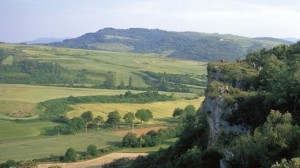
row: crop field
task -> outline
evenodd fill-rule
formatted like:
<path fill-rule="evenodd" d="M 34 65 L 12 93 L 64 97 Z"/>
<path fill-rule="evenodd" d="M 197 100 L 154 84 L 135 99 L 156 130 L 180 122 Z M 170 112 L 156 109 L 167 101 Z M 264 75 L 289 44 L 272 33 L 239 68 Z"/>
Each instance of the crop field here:
<path fill-rule="evenodd" d="M 0 163 L 9 159 L 20 160 L 32 159 L 36 158 L 47 157 L 52 154 L 57 155 L 62 155 L 68 147 L 73 147 L 77 150 L 84 151 L 89 144 L 94 144 L 99 148 L 115 144 L 120 143 L 123 135 L 113 130 L 92 131 L 88 133 L 80 133 L 77 135 L 51 136 L 53 137 L 45 136 L 45 130 L 52 128 L 58 124 L 48 121 L 31 120 L 35 118 L 35 107 L 37 103 L 54 98 L 67 97 L 72 95 L 76 96 L 95 95 L 113 95 L 124 94 L 126 90 L 89 89 L 85 88 L 70 88 L 60 87 L 40 86 L 12 84 L 0 84 L 0 91 L 0 122 Z M 76 109 L 67 114 L 71 117 L 79 114 L 82 110 L 75 111 L 82 106 L 87 110 L 91 107 L 95 109 L 103 109 L 105 106 L 105 112 L 90 109 L 96 114 L 103 115 L 111 111 L 116 109 L 120 111 L 122 116 L 126 111 L 135 111 L 140 108 L 149 108 L 157 119 L 146 124 L 148 126 L 147 130 L 151 128 L 151 124 L 156 124 L 155 126 L 167 123 L 158 119 L 171 119 L 174 108 L 179 107 L 184 108 L 187 104 L 192 104 L 199 108 L 202 98 L 187 100 L 183 97 L 192 98 L 197 94 L 189 93 L 174 93 L 175 97 L 180 98 L 174 101 L 161 102 L 142 104 L 82 104 L 73 107 Z M 14 119 L 24 119 L 28 119 L 23 121 L 18 121 Z M 155 148 L 150 148 L 149 151 L 158 150 Z M 170 95 L 173 93 L 161 92 Z M 131 91 L 137 93 L 141 91 Z"/>
<path fill-rule="evenodd" d="M 75 135 L 47 136 L 47 132 L 59 123 L 48 121 L 39 121 L 40 109 L 36 108 L 39 103 L 47 100 L 72 96 L 113 95 L 117 95 L 124 94 L 128 90 L 119 90 L 61 87 L 53 84 L 50 86 L 44 86 L 20 84 L 0 84 L 0 163 L 10 159 L 18 161 L 46 157 L 53 155 L 63 155 L 68 147 L 73 147 L 79 151 L 85 151 L 88 145 L 93 144 L 100 148 L 120 143 L 124 134 L 119 133 L 110 128 L 98 131 L 92 129 L 87 133 L 79 133 Z M 167 58 L 163 55 L 151 54 L 136 54 L 120 52 L 97 51 L 39 46 L 7 44 L 0 44 L 0 49 L 10 49 L 12 54 L 6 56 L 0 63 L 2 66 L 13 66 L 14 61 L 23 60 L 36 60 L 40 62 L 52 62 L 57 63 L 70 72 L 81 70 L 86 71 L 87 83 L 83 84 L 88 87 L 94 84 L 101 85 L 105 80 L 105 74 L 110 71 L 116 72 L 118 85 L 123 81 L 128 86 L 128 81 L 131 75 L 134 87 L 148 87 L 143 78 L 137 74 L 146 71 L 174 74 L 187 74 L 196 79 L 198 76 L 206 74 L 206 62 L 179 60 Z M 172 118 L 172 113 L 175 108 L 183 108 L 188 105 L 191 104 L 198 108 L 203 100 L 196 93 L 160 92 L 161 94 L 172 95 L 177 99 L 173 101 L 159 102 L 141 104 L 119 103 L 111 103 L 77 104 L 72 107 L 75 109 L 67 113 L 67 117 L 71 118 L 89 110 L 93 112 L 94 116 L 101 115 L 106 119 L 108 113 L 115 110 L 119 111 L 122 117 L 128 112 L 136 112 L 137 109 L 145 108 L 152 111 L 154 119 L 143 125 L 137 124 L 136 129 L 140 128 L 144 131 L 153 127 L 158 128 L 168 126 L 171 122 L 176 123 L 176 120 Z M 158 147 L 149 149 L 136 149 L 130 152 L 147 151 L 153 151 L 158 150 Z M 204 88 L 192 85 L 189 88 L 202 92 Z M 3 75 L 20 76 L 25 74 L 19 73 L 9 72 Z M 142 91 L 131 90 L 133 94 L 142 92 Z M 166 147 L 170 144 L 164 144 L 159 147 Z"/>
<path fill-rule="evenodd" d="M 68 118 L 71 118 L 76 116 L 80 116 L 83 112 L 88 111 L 92 111 L 94 115 L 95 116 L 100 115 L 104 117 L 105 120 L 106 118 L 108 113 L 112 111 L 116 110 L 121 114 L 119 115 L 123 116 L 128 112 L 135 112 L 139 109 L 148 109 L 152 112 L 154 120 L 155 119 L 169 118 L 171 117 L 175 108 L 184 108 L 188 105 L 193 105 L 197 108 L 199 108 L 203 99 L 203 97 L 199 98 L 190 100 L 181 99 L 174 101 L 158 102 L 142 104 L 122 103 L 116 104 L 118 103 L 108 103 L 86 104 L 79 104 L 72 107 L 75 109 L 67 113 Z"/>
<path fill-rule="evenodd" d="M 55 87 L 49 86 L 36 86 L 30 85 L 8 84 L 0 84 L 0 118 L 9 119 L 31 118 L 32 117 L 36 118 L 38 112 L 36 108 L 37 103 L 51 99 L 73 96 L 79 96 L 100 95 L 116 95 L 123 94 L 128 90 L 118 90 L 100 89 L 78 88 Z M 174 93 L 174 96 L 178 98 L 182 98 L 184 97 L 191 98 L 196 96 L 196 94 L 190 93 Z M 167 92 L 159 92 L 167 95 L 171 95 L 173 93 Z M 132 93 L 138 93 L 142 91 L 134 91 L 133 89 Z M 8 115 L 10 117 L 4 117 Z"/>

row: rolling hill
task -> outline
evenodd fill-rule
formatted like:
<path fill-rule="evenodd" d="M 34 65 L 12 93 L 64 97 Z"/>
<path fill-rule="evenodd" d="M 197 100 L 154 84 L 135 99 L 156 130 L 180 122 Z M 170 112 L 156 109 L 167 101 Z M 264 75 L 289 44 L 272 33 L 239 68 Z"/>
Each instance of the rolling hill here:
<path fill-rule="evenodd" d="M 204 90 L 199 87 L 206 85 L 206 63 L 197 61 L 176 60 L 176 59 L 162 57 L 156 54 L 141 54 L 118 52 L 98 51 L 52 47 L 47 46 L 27 45 L 5 44 L 0 44 L 0 83 L 17 84 L 52 85 L 59 85 L 79 87 L 111 88 L 104 85 L 110 75 L 114 74 L 115 81 L 112 85 L 121 89 L 128 88 L 131 77 L 131 89 L 145 89 L 149 87 L 159 87 L 160 79 L 165 78 L 168 82 L 168 89 L 172 88 L 178 91 L 182 91 L 183 84 L 193 90 L 197 89 Z M 166 91 L 166 89 L 159 89 Z"/>
<path fill-rule="evenodd" d="M 174 58 L 205 61 L 225 59 L 228 60 L 232 60 L 245 57 L 247 53 L 265 48 L 268 49 L 280 44 L 291 44 L 287 42 L 271 39 L 261 39 L 249 38 L 227 34 L 216 34 L 189 32 L 175 32 L 156 29 L 149 29 L 137 28 L 123 29 L 105 28 L 93 33 L 87 33 L 77 38 L 67 39 L 62 42 L 52 43 L 48 45 L 54 46 L 85 49 L 100 50 L 123 52 L 144 53 L 154 53 L 168 56 Z"/>

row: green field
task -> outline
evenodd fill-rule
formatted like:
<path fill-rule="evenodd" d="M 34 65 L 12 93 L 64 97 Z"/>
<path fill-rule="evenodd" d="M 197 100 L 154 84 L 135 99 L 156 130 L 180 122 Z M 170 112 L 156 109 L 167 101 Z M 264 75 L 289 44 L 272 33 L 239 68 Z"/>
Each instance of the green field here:
<path fill-rule="evenodd" d="M 43 101 L 55 98 L 66 97 L 72 95 L 76 96 L 95 95 L 113 95 L 124 94 L 126 90 L 89 89 L 85 88 L 73 88 L 57 87 L 43 86 L 0 84 L 0 119 L 0 146 L 0 163 L 9 159 L 18 160 L 25 160 L 51 156 L 51 154 L 58 155 L 63 155 L 67 148 L 73 147 L 77 150 L 84 151 L 89 144 L 94 144 L 99 148 L 115 144 L 121 142 L 122 136 L 114 133 L 109 129 L 106 131 L 92 131 L 89 133 L 80 133 L 77 135 L 54 136 L 50 137 L 44 135 L 46 130 L 54 127 L 57 123 L 46 121 L 33 120 L 38 112 L 34 111 L 36 104 Z M 152 110 L 155 119 L 144 125 L 137 126 L 139 127 L 147 126 L 148 127 L 168 124 L 172 119 L 172 112 L 177 107 L 184 108 L 187 104 L 192 104 L 199 108 L 202 98 L 187 100 L 183 97 L 192 98 L 197 95 L 193 93 L 173 93 L 179 99 L 174 101 L 160 102 L 141 104 L 82 104 L 74 106 L 74 110 L 66 114 L 69 116 L 77 116 L 81 111 L 75 111 L 80 107 L 87 108 L 84 110 L 92 110 L 95 115 L 100 114 L 97 110 L 101 109 L 105 106 L 106 113 L 119 107 L 122 114 L 128 111 L 133 111 L 139 108 L 148 108 Z M 154 151 L 159 149 L 159 147 L 154 147 L 155 148 L 135 149 L 132 151 Z M 27 118 L 29 120 L 21 121 L 14 121 L 18 118 L 21 119 Z M 162 144 L 160 147 L 167 147 L 169 144 Z M 29 112 L 33 117 L 23 116 L 21 115 L 28 115 Z M 172 93 L 161 92 L 165 94 L 171 95 Z M 137 93 L 141 91 L 131 91 Z"/>
<path fill-rule="evenodd" d="M 31 117 L 35 117 L 39 111 L 35 110 L 37 103 L 52 99 L 73 96 L 79 96 L 100 95 L 116 95 L 123 94 L 128 90 L 118 90 L 100 89 L 78 88 L 55 87 L 47 86 L 20 85 L 18 84 L 0 84 L 0 118 L 10 119 Z M 174 93 L 174 96 L 178 98 L 192 98 L 197 95 L 193 93 Z M 173 93 L 167 92 L 159 92 L 165 94 L 170 95 Z M 142 91 L 131 91 L 134 93 L 139 93 Z M 14 118 L 5 118 L 5 116 L 9 116 Z"/>
<path fill-rule="evenodd" d="M 82 133 L 75 135 L 69 135 L 46 137 L 23 138 L 6 141 L 0 141 L 0 163 L 10 159 L 17 160 L 28 160 L 38 158 L 48 157 L 51 155 L 63 155 L 69 147 L 73 147 L 78 151 L 86 151 L 87 145 L 93 144 L 100 148 L 121 143 L 122 137 L 114 134 L 110 132 L 102 131 L 98 131 L 100 132 Z"/>
<path fill-rule="evenodd" d="M 88 71 L 87 77 L 89 82 L 94 84 L 98 83 L 99 84 L 105 80 L 104 74 L 109 71 L 116 72 L 117 76 L 117 80 L 119 84 L 123 80 L 127 85 L 130 75 L 133 79 L 133 86 L 142 87 L 146 87 L 148 86 L 143 79 L 136 74 L 142 71 L 163 72 L 174 74 L 188 74 L 195 77 L 198 75 L 206 74 L 206 62 L 180 60 L 168 58 L 162 55 L 152 54 L 139 54 L 119 52 L 98 51 L 77 49 L 59 48 L 43 46 L 20 45 L 4 44 L 0 44 L 0 49 L 19 52 L 13 56 L 8 56 L 4 61 L 3 59 L 2 64 L 8 64 L 13 60 L 27 59 L 36 60 L 43 62 L 55 62 L 61 65 L 61 66 L 70 70 L 82 70 L 84 69 Z"/>
<path fill-rule="evenodd" d="M 52 86 L 43 86 L 24 84 L 0 84 L 0 163 L 10 159 L 17 160 L 25 160 L 51 156 L 51 154 L 58 155 L 63 155 L 67 148 L 72 147 L 80 151 L 84 151 L 88 145 L 93 144 L 99 148 L 120 143 L 123 137 L 114 133 L 111 129 L 103 130 L 99 132 L 91 130 L 89 133 L 79 133 L 78 135 L 48 136 L 45 132 L 58 124 L 50 121 L 39 121 L 39 115 L 42 110 L 37 108 L 38 103 L 52 99 L 74 96 L 113 95 L 117 95 L 124 94 L 128 90 L 116 90 L 84 88 L 58 87 L 59 85 L 45 83 Z M 171 59 L 162 55 L 152 54 L 138 54 L 115 52 L 97 51 L 39 46 L 7 44 L 0 44 L 0 50 L 10 50 L 9 55 L 5 55 L 1 61 L 0 65 L 7 67 L 14 65 L 14 61 L 26 60 L 35 60 L 39 62 L 48 62 L 57 63 L 61 66 L 66 69 L 66 74 L 85 70 L 87 79 L 83 85 L 87 86 L 96 85 L 101 85 L 105 80 L 105 74 L 110 71 L 116 72 L 118 85 L 123 80 L 127 86 L 130 75 L 133 79 L 133 86 L 140 88 L 149 86 L 139 74 L 143 71 L 147 71 L 174 74 L 187 74 L 195 79 L 206 74 L 206 63 L 202 62 Z M 183 108 L 189 104 L 193 104 L 198 108 L 203 98 L 191 99 L 199 96 L 194 93 L 164 92 L 159 93 L 173 96 L 178 99 L 174 101 L 149 103 L 143 104 L 131 104 L 127 103 L 121 104 L 100 104 L 80 104 L 74 105 L 74 110 L 66 114 L 69 117 L 78 116 L 85 110 L 90 110 L 96 115 L 101 115 L 105 118 L 108 112 L 115 110 L 119 110 L 122 116 L 127 112 L 134 112 L 138 109 L 143 108 L 148 108 L 153 111 L 154 119 L 146 124 L 137 125 L 137 128 L 159 126 L 177 122 L 172 117 L 173 110 L 178 107 Z M 0 75 L 16 77 L 27 77 L 25 73 L 12 70 Z M 188 87 L 195 89 L 196 93 L 203 92 L 203 88 L 192 85 Z M 158 150 L 159 146 L 151 149 L 134 149 L 138 151 L 151 151 Z M 132 90 L 131 93 L 139 93 L 143 91 Z M 166 147 L 170 144 L 164 143 L 160 147 Z M 106 46 L 97 46 L 101 48 Z"/>
<path fill-rule="evenodd" d="M 19 139 L 23 138 L 40 136 L 46 128 L 52 127 L 56 125 L 55 123 L 46 121 L 25 121 L 23 122 L 0 120 L 0 143 L 10 141 L 13 139 Z M 1 150 L 1 146 L 0 148 Z"/>

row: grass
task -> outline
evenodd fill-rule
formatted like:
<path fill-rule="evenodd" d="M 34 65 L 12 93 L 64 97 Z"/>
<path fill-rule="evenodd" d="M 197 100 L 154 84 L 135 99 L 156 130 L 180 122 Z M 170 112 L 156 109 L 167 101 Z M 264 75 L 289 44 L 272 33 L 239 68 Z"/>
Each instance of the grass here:
<path fill-rule="evenodd" d="M 123 80 L 127 84 L 130 76 L 132 76 L 134 86 L 142 87 L 146 87 L 148 86 L 141 77 L 137 76 L 136 73 L 143 71 L 163 72 L 175 74 L 188 74 L 196 77 L 197 75 L 206 74 L 206 62 L 190 61 L 167 58 L 161 55 L 153 54 L 139 54 L 120 52 L 97 51 L 65 48 L 59 48 L 44 46 L 18 45 L 12 44 L 0 44 L 0 49 L 7 49 L 19 51 L 22 54 L 18 54 L 15 59 L 32 59 L 49 62 L 55 62 L 71 70 L 80 70 L 85 69 L 89 72 L 88 76 L 89 80 L 95 83 L 101 83 L 105 80 L 103 74 L 109 71 L 117 72 L 118 84 Z"/>
<path fill-rule="evenodd" d="M 13 56 L 9 56 L 1 62 L 3 63 L 1 64 L 6 65 L 12 65 L 13 61 Z"/>
<path fill-rule="evenodd" d="M 123 94 L 128 91 L 126 90 L 118 90 L 100 89 L 78 88 L 55 87 L 49 86 L 35 86 L 31 85 L 13 84 L 0 84 L 0 100 L 11 101 L 17 101 L 21 102 L 36 103 L 52 99 L 73 96 L 77 96 L 100 95 L 116 95 Z M 178 98 L 186 97 L 191 98 L 196 96 L 196 94 L 192 93 L 179 93 L 175 92 L 174 95 Z M 159 92 L 163 94 L 171 95 L 173 93 L 167 92 Z M 134 91 L 133 89 L 132 93 L 139 93 L 142 91 Z"/>
<path fill-rule="evenodd" d="M 168 118 L 172 117 L 173 112 L 175 108 L 184 108 L 188 105 L 191 104 L 198 108 L 200 107 L 200 105 L 204 98 L 202 96 L 201 98 L 189 100 L 181 99 L 174 101 L 158 102 L 142 104 L 138 104 L 124 103 L 120 104 L 116 103 L 107 103 L 83 104 L 79 104 L 72 107 L 75 109 L 67 113 L 67 118 L 72 118 L 76 116 L 80 116 L 83 112 L 88 111 L 92 111 L 94 115 L 95 116 L 100 115 L 104 117 L 104 119 L 106 119 L 109 112 L 116 110 L 120 113 L 121 116 L 123 116 L 128 112 L 135 112 L 139 109 L 143 108 L 148 109 L 153 112 L 153 118 L 155 119 L 159 119 Z"/>
<path fill-rule="evenodd" d="M 38 112 L 34 109 L 36 108 L 36 103 L 21 102 L 15 101 L 10 101 L 0 100 L 0 115 L 5 116 L 7 116 L 15 118 L 19 118 L 30 117 L 36 116 L 36 112 Z"/>
<path fill-rule="evenodd" d="M 0 141 L 0 163 L 10 159 L 13 159 L 17 161 L 22 160 L 28 160 L 38 158 L 48 157 L 51 155 L 64 155 L 66 151 L 69 147 L 73 147 L 76 151 L 86 151 L 87 145 L 93 144 L 100 148 L 107 147 L 105 146 L 115 145 L 121 142 L 122 137 L 109 132 L 103 131 L 98 132 L 82 133 L 75 135 L 69 135 L 46 137 L 24 138 L 4 142 Z"/>
<path fill-rule="evenodd" d="M 28 122 L 26 121 L 20 122 L 14 121 L 0 120 L 0 143 L 1 145 L 3 141 L 9 141 L 13 139 L 20 139 L 30 137 L 35 137 L 40 135 L 46 128 L 53 127 L 56 125 L 55 123 L 46 121 L 32 121 Z M 0 151 L 2 151 L 2 149 L 0 146 Z M 1 153 L 0 155 L 1 157 Z"/>
<path fill-rule="evenodd" d="M 0 163 L 9 159 L 20 160 L 25 160 L 44 157 L 47 157 L 52 154 L 57 155 L 63 155 L 68 147 L 73 147 L 79 151 L 84 151 L 88 145 L 93 144 L 100 148 L 121 142 L 122 137 L 117 135 L 110 130 L 106 131 L 83 133 L 76 135 L 46 137 L 41 135 L 45 129 L 51 128 L 57 124 L 45 121 L 30 120 L 26 121 L 15 121 L 12 119 L 26 117 L 33 120 L 38 112 L 35 111 L 36 104 L 43 101 L 51 99 L 73 96 L 104 95 L 114 95 L 123 94 L 128 90 L 87 89 L 89 88 L 70 88 L 46 86 L 39 86 L 15 84 L 0 84 L 0 119 L 0 150 Z M 133 79 L 133 86 L 142 87 L 148 87 L 144 80 L 136 74 L 142 71 L 163 72 L 174 74 L 188 74 L 195 77 L 198 75 L 206 74 L 206 63 L 202 62 L 179 60 L 167 58 L 161 55 L 151 54 L 138 54 L 117 52 L 97 51 L 39 46 L 7 44 L 0 44 L 0 49 L 9 49 L 12 51 L 19 51 L 12 56 L 10 56 L 0 63 L 9 65 L 14 61 L 26 59 L 32 59 L 44 62 L 55 62 L 72 71 L 86 69 L 89 83 L 85 84 L 101 84 L 105 80 L 104 74 L 109 71 L 117 72 L 118 84 L 122 79 L 127 86 L 130 75 Z M 155 119 L 151 124 L 157 124 L 168 123 L 171 119 L 174 108 L 179 107 L 184 108 L 187 104 L 192 104 L 199 108 L 202 99 L 189 100 L 181 99 L 176 101 L 151 103 L 145 104 L 84 104 L 76 105 L 74 111 L 68 113 L 69 117 L 78 115 L 85 110 L 91 110 L 95 115 L 100 114 L 106 117 L 107 113 L 115 109 L 120 111 L 122 116 L 129 111 L 135 112 L 138 108 L 147 108 L 152 111 Z M 193 93 L 174 93 L 176 98 L 182 98 L 187 97 L 191 98 L 197 95 Z M 158 150 L 158 148 L 140 149 L 143 150 Z M 166 92 L 160 92 L 169 95 L 173 94 Z M 10 75 L 23 75 L 21 74 L 7 74 Z M 137 93 L 141 91 L 131 91 Z"/>
<path fill-rule="evenodd" d="M 73 96 L 78 96 L 99 95 L 116 95 L 123 94 L 128 90 L 117 90 L 99 89 L 77 88 L 56 87 L 48 86 L 35 86 L 31 85 L 9 84 L 0 84 L 0 118 L 11 119 L 27 117 L 32 117 L 36 116 L 37 112 L 36 107 L 37 103 L 51 99 Z M 186 97 L 191 98 L 196 96 L 196 94 L 190 93 L 174 93 L 175 97 L 179 98 Z M 171 95 L 173 93 L 167 92 L 159 92 L 163 94 Z M 9 116 L 15 118 L 6 118 L 2 116 Z M 138 93 L 142 91 L 132 91 L 134 93 Z"/>

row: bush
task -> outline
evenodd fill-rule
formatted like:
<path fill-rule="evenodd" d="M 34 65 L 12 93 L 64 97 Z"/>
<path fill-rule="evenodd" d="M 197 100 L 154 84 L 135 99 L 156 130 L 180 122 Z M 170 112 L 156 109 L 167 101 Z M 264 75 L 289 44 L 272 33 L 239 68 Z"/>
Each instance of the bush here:
<path fill-rule="evenodd" d="M 64 161 L 69 162 L 76 161 L 77 157 L 77 154 L 75 150 L 76 149 L 70 148 L 66 151 L 64 159 Z"/>
<path fill-rule="evenodd" d="M 107 164 L 104 165 L 103 168 L 131 168 L 131 164 L 132 160 L 128 158 L 123 158 L 115 160 L 114 161 L 114 162 Z"/>
<path fill-rule="evenodd" d="M 95 145 L 89 145 L 87 148 L 87 155 L 96 156 L 98 155 L 98 151 Z"/>
<path fill-rule="evenodd" d="M 195 147 L 193 148 L 188 150 L 183 154 L 180 156 L 176 163 L 176 167 L 179 168 L 183 167 L 186 168 L 190 168 L 201 167 L 201 161 L 200 163 L 201 157 L 201 150 L 199 148 Z"/>
<path fill-rule="evenodd" d="M 13 160 L 7 160 L 6 162 L 1 164 L 0 167 L 0 168 L 4 168 L 17 167 L 18 165 L 18 163 Z"/>
<path fill-rule="evenodd" d="M 223 155 L 216 149 L 208 149 L 204 152 L 203 153 L 201 157 L 201 167 L 206 168 L 219 168 L 220 166 L 220 162 L 219 162 L 223 157 Z"/>
<path fill-rule="evenodd" d="M 136 135 L 136 134 L 129 133 L 123 137 L 122 144 L 124 147 L 139 147 L 140 145 L 139 141 L 138 143 L 138 139 Z"/>

